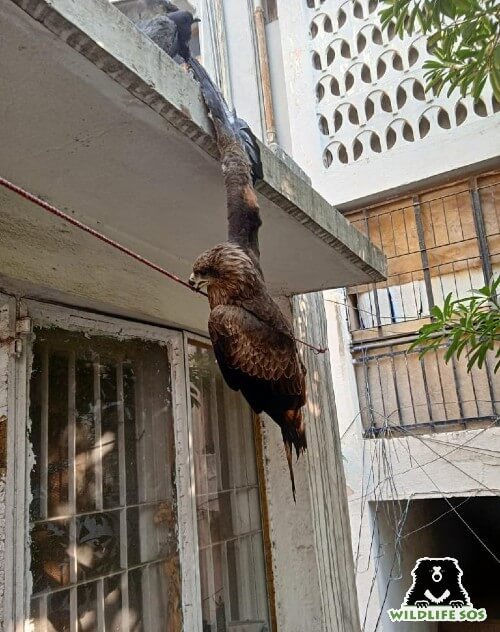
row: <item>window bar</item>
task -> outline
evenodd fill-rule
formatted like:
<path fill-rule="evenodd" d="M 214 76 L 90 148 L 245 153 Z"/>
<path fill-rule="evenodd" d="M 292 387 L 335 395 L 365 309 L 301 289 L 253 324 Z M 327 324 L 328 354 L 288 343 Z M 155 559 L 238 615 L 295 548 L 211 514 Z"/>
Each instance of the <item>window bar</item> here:
<path fill-rule="evenodd" d="M 224 540 L 220 546 L 222 565 L 221 569 L 223 578 L 222 582 L 223 586 L 224 611 L 225 613 L 226 624 L 232 620 L 232 607 L 229 586 L 228 562 L 227 547 L 228 543 Z M 241 583 L 243 592 L 247 588 L 246 584 L 248 580 L 247 573 L 242 573 L 239 579 Z M 239 543 L 239 538 L 235 538 L 235 543 Z M 238 551 L 239 555 L 241 555 L 241 551 Z"/>
<path fill-rule="evenodd" d="M 48 616 L 47 597 L 47 593 L 42 593 L 38 600 L 40 605 L 39 608 L 39 620 L 37 621 L 36 628 L 37 632 L 47 632 Z"/>
<path fill-rule="evenodd" d="M 438 243 L 436 238 L 436 234 L 434 226 L 434 222 L 432 205 L 432 201 L 427 201 L 426 205 L 429 211 L 429 224 L 432 230 L 433 242 L 432 248 L 438 247 Z M 418 200 L 419 200 L 419 196 L 416 196 Z"/>
<path fill-rule="evenodd" d="M 141 579 L 142 599 L 143 609 L 141 614 L 144 625 L 144 630 L 148 631 L 148 632 L 159 628 L 160 623 L 154 615 L 155 609 L 151 607 L 151 599 L 154 594 L 151 579 L 151 574 L 152 566 L 144 566 L 141 570 Z"/>
<path fill-rule="evenodd" d="M 123 376 L 123 366 L 122 362 L 119 362 L 116 367 L 117 391 L 117 403 L 118 425 L 118 445 L 119 467 L 119 491 L 120 507 L 125 508 L 127 503 L 126 494 L 126 463 L 125 440 L 124 399 Z"/>
<path fill-rule="evenodd" d="M 369 410 L 370 428 L 373 428 L 375 425 L 375 420 L 374 418 L 372 401 L 370 384 L 368 372 L 368 362 L 367 358 L 366 349 L 362 350 L 363 357 L 362 361 L 365 386 L 366 396 L 366 402 Z"/>
<path fill-rule="evenodd" d="M 120 632 L 127 632 L 130 628 L 130 621 L 129 598 L 129 592 L 128 583 L 129 579 L 128 574 L 128 570 L 126 570 L 120 575 L 121 587 L 121 596 L 122 600 L 121 603 Z"/>
<path fill-rule="evenodd" d="M 150 499 L 152 501 L 158 501 L 167 498 L 170 489 L 169 485 L 165 479 L 165 465 L 162 448 L 162 438 L 164 435 L 164 428 L 161 415 L 154 411 L 154 403 L 151 407 L 149 426 L 151 439 L 148 451 L 148 460 L 152 466 L 153 484 L 154 493 Z M 147 382 L 147 398 L 150 403 L 156 401 L 154 391 L 152 387 L 153 382 L 150 378 Z"/>
<path fill-rule="evenodd" d="M 119 470 L 119 491 L 120 513 L 120 567 L 126 571 L 121 576 L 122 600 L 122 607 L 121 628 L 122 632 L 128 632 L 130 628 L 128 582 L 128 575 L 127 571 L 128 563 L 128 546 L 127 527 L 126 468 L 124 402 L 123 373 L 123 362 L 118 362 L 116 368 L 117 400 L 118 428 L 118 448 Z"/>
<path fill-rule="evenodd" d="M 394 349 L 392 345 L 390 347 L 390 357 L 392 372 L 393 384 L 397 406 L 397 410 L 399 422 L 399 424 L 403 425 L 402 414 L 402 409 L 397 379 L 397 376 L 394 359 L 394 352 L 393 354 Z"/>
<path fill-rule="evenodd" d="M 472 279 L 472 276 L 470 262 L 471 261 L 470 258 L 467 258 L 466 261 L 468 277 L 469 277 L 469 285 L 470 289 L 474 289 L 474 283 Z"/>
<path fill-rule="evenodd" d="M 385 396 L 383 387 L 380 367 L 379 358 L 377 357 L 375 358 L 376 368 L 377 366 L 378 382 L 379 392 L 381 396 L 382 407 L 383 415 L 383 426 L 388 425 L 389 422 L 388 419 L 385 401 Z"/>
<path fill-rule="evenodd" d="M 459 210 L 458 210 L 457 214 L 460 227 L 460 238 L 456 241 L 459 242 L 464 241 L 466 240 L 465 235 L 464 229 L 461 217 L 461 214 Z"/>
<path fill-rule="evenodd" d="M 441 210 L 444 221 L 446 231 L 447 241 L 448 245 L 455 242 L 452 242 L 450 236 L 448 223 L 447 219 L 447 215 L 444 202 L 445 198 L 441 198 L 440 203 L 441 201 Z M 455 206 L 458 207 L 458 200 L 456 195 L 454 196 Z"/>
<path fill-rule="evenodd" d="M 70 557 L 70 632 L 77 632 L 78 622 L 77 593 L 77 548 L 76 511 L 76 470 L 75 463 L 76 441 L 76 370 L 75 365 L 76 361 L 75 352 L 71 351 L 68 357 L 68 496 L 69 512 L 72 516 L 70 523 Z"/>
<path fill-rule="evenodd" d="M 490 397 L 492 409 L 492 414 L 495 414 L 495 395 L 493 387 L 492 377 L 491 375 L 490 358 L 486 357 L 484 365 L 485 370 L 487 378 Z"/>
<path fill-rule="evenodd" d="M 44 345 L 42 357 L 41 412 L 41 419 L 40 474 L 40 519 L 46 519 L 48 514 L 48 421 L 49 399 L 48 395 L 49 391 L 49 353 L 48 346 Z M 44 598 L 45 605 L 46 608 L 46 599 Z"/>
<path fill-rule="evenodd" d="M 220 455 L 220 451 L 221 443 L 219 433 L 219 422 L 218 424 L 219 417 L 217 395 L 216 377 L 213 375 L 210 376 L 210 393 L 209 397 L 210 407 L 210 418 L 212 422 L 212 436 L 215 448 L 216 457 L 217 479 L 217 490 L 212 490 L 213 492 L 218 491 L 221 486 L 222 488 L 222 471 Z"/>
<path fill-rule="evenodd" d="M 147 460 L 147 447 L 149 434 L 146 428 L 146 418 L 144 383 L 144 366 L 142 360 L 139 360 L 137 364 L 136 394 L 135 403 L 136 434 L 137 450 L 138 484 L 138 500 L 141 502 L 149 501 L 150 498 L 148 493 L 149 489 L 147 474 L 148 473 Z"/>
<path fill-rule="evenodd" d="M 226 620 L 226 624 L 233 619 L 233 606 L 231 597 L 231 593 L 229 589 L 230 584 L 229 579 L 229 567 L 227 551 L 228 542 L 222 542 L 220 546 L 220 553 L 222 562 L 221 566 L 222 576 L 222 591 L 224 602 L 224 612 Z M 248 573 L 240 573 L 240 588 L 242 593 L 246 593 L 248 596 Z M 242 551 L 238 549 L 238 553 L 236 554 L 237 564 L 241 564 L 240 556 Z M 240 543 L 239 537 L 236 537 L 234 541 L 235 545 Z M 238 600 L 239 602 L 242 596 L 238 593 Z"/>
<path fill-rule="evenodd" d="M 103 511 L 103 489 L 102 466 L 102 439 L 101 416 L 100 376 L 100 364 L 99 357 L 95 356 L 93 365 L 94 375 L 94 413 L 95 435 L 95 453 L 94 458 L 96 498 L 95 497 L 96 511 Z"/>
<path fill-rule="evenodd" d="M 473 396 L 476 407 L 477 416 L 479 417 L 480 415 L 478 398 L 474 377 L 474 373 L 475 373 L 474 369 L 472 369 L 469 374 L 470 376 L 471 384 L 473 392 Z"/>
<path fill-rule="evenodd" d="M 378 293 L 377 284 L 373 284 L 374 290 L 374 301 L 376 317 L 376 325 L 378 329 L 378 335 L 381 336 L 382 334 L 382 323 L 380 309 Z M 380 216 L 378 216 L 377 219 L 379 235 L 380 243 L 380 248 L 383 249 L 383 243 L 380 224 Z M 388 290 L 388 285 L 386 280 L 385 286 Z"/>
<path fill-rule="evenodd" d="M 212 373 L 209 378 L 209 408 L 210 422 L 212 426 L 212 437 L 216 458 L 216 490 L 207 490 L 217 494 L 222 486 L 222 473 L 220 455 L 220 450 L 221 444 L 219 434 L 219 421 L 216 378 Z M 210 575 L 214 577 L 214 586 L 210 585 L 210 594 L 213 594 L 213 606 L 214 618 L 216 621 L 217 615 L 217 602 L 215 588 L 214 546 L 219 545 L 222 559 L 222 571 L 224 575 L 222 582 L 222 591 L 224 602 L 224 608 L 226 619 L 230 612 L 230 603 L 227 597 L 227 588 L 226 577 L 224 571 L 227 566 L 227 557 L 224 557 L 225 545 L 222 541 L 214 545 L 212 538 L 211 520 L 212 518 L 211 503 L 220 503 L 219 494 L 217 497 L 208 502 L 209 512 L 210 537 L 212 545 L 207 551 L 211 571 Z"/>
<path fill-rule="evenodd" d="M 454 284 L 456 297 L 458 298 L 462 295 L 458 288 L 457 279 L 457 274 L 455 268 L 455 262 L 451 262 L 452 276 Z"/>
<path fill-rule="evenodd" d="M 435 349 L 434 354 L 436 364 L 436 368 L 438 377 L 440 390 L 443 409 L 443 418 L 447 421 L 449 418 L 445 395 L 443 385 L 441 373 L 441 364 L 438 355 L 437 351 Z M 436 404 L 439 405 L 439 403 Z"/>
<path fill-rule="evenodd" d="M 370 284 L 371 289 L 368 293 L 370 308 L 369 310 L 371 315 L 369 328 L 376 326 L 380 327 L 380 315 L 378 301 L 377 288 L 377 284 L 373 283 L 375 284 Z M 364 209 L 364 219 L 366 234 L 370 239 L 370 229 L 366 209 Z M 375 303 L 375 315 L 374 312 L 372 302 L 372 296 Z M 375 324 L 373 321 L 376 316 L 377 321 Z M 358 310 L 358 316 L 360 316 L 360 312 Z"/>
<path fill-rule="evenodd" d="M 413 397 L 412 382 L 408 365 L 408 354 L 405 352 L 403 355 L 405 363 L 406 372 L 409 389 L 409 393 L 411 402 L 411 406 L 415 425 L 417 422 L 417 412 L 414 399 Z"/>
<path fill-rule="evenodd" d="M 208 487 L 208 466 L 206 448 L 207 444 L 206 429 L 208 423 L 212 426 L 211 431 L 212 439 L 215 445 L 215 439 L 213 426 L 216 418 L 213 414 L 213 403 L 209 400 L 209 416 L 208 420 L 203 420 L 202 429 L 203 427 L 203 436 L 200 444 L 203 448 L 206 462 L 204 473 L 206 480 L 207 502 L 206 500 L 207 522 L 207 527 L 210 544 L 205 550 L 208 593 L 205 598 L 208 603 L 210 621 L 216 621 L 215 588 L 215 570 L 212 540 L 211 515 L 211 505 L 215 500 L 210 498 L 211 491 Z M 206 381 L 200 392 L 201 396 L 203 400 L 208 397 Z M 202 401 L 201 409 L 205 415 L 206 408 L 204 401 Z M 210 381 L 208 386 L 212 386 Z"/>
<path fill-rule="evenodd" d="M 77 589 L 76 585 L 70 588 L 70 632 L 78 632 L 78 616 L 77 593 Z M 70 529 L 70 533 L 73 528 L 75 522 L 73 519 L 72 524 L 72 529 Z"/>
<path fill-rule="evenodd" d="M 217 614 L 216 605 L 215 576 L 215 570 L 213 550 L 213 546 L 208 546 L 205 550 L 207 569 L 207 594 L 205 599 L 208 603 L 210 621 L 216 621 Z M 209 509 L 211 501 L 207 501 L 207 510 L 209 513 L 208 519 L 210 522 L 210 511 Z"/>
<path fill-rule="evenodd" d="M 406 243 L 407 251 L 406 249 L 406 254 L 410 254 L 410 247 L 408 237 L 408 229 L 406 221 L 406 208 L 402 208 L 404 209 L 401 209 L 402 213 L 404 227 L 404 231 Z"/>
<path fill-rule="evenodd" d="M 443 282 L 443 278 L 442 269 L 441 271 L 442 266 L 441 264 L 437 264 L 437 268 L 439 281 L 441 290 L 441 301 L 444 302 L 445 296 L 445 292 Z"/>
<path fill-rule="evenodd" d="M 97 631 L 101 632 L 105 630 L 105 611 L 104 598 L 104 579 L 100 578 L 97 582 L 96 590 L 97 608 Z"/>
<path fill-rule="evenodd" d="M 393 218 L 394 212 L 391 211 L 389 215 L 391 224 L 392 235 L 393 255 L 395 259 L 398 256 L 397 247 L 396 232 L 395 234 L 394 222 Z"/>
<path fill-rule="evenodd" d="M 240 512 L 245 514 L 248 526 L 248 530 L 252 530 L 253 524 L 251 508 L 252 490 L 250 487 L 250 481 L 257 483 L 257 471 L 252 472 L 249 463 L 255 448 L 254 429 L 253 418 L 249 412 L 245 413 L 249 417 L 250 423 L 250 430 L 249 441 L 247 441 L 247 435 L 243 432 L 244 442 L 243 450 L 245 466 L 245 481 L 247 488 L 244 492 L 240 491 L 238 495 L 244 497 L 245 508 Z M 255 538 L 251 536 L 248 546 L 251 569 L 251 584 L 250 588 L 253 601 L 258 604 L 259 617 L 262 609 L 260 595 L 257 584 L 257 573 L 256 566 L 258 558 L 258 554 L 255 550 Z M 242 398 L 238 396 L 239 409 L 244 416 L 244 414 Z M 263 524 L 259 520 L 259 528 Z M 261 518 L 259 507 L 259 519 Z"/>
<path fill-rule="evenodd" d="M 492 378 L 491 374 L 490 357 L 487 356 L 485 360 L 484 366 L 487 378 L 490 398 L 492 405 L 492 414 L 495 414 L 495 407 L 494 403 L 495 397 L 493 386 Z M 470 288 L 474 290 L 474 284 L 472 278 L 470 267 L 470 261 L 471 260 L 467 259 L 467 267 L 469 276 L 470 284 Z M 453 361 L 455 360 L 453 357 Z"/>
<path fill-rule="evenodd" d="M 413 197 L 413 204 L 414 214 L 420 252 L 426 290 L 429 310 L 434 306 L 434 301 L 429 263 L 428 254 L 425 241 L 425 233 L 422 221 L 422 215 L 419 195 Z"/>
<path fill-rule="evenodd" d="M 462 396 L 460 390 L 458 378 L 457 363 L 455 356 L 453 356 L 451 360 L 455 390 L 459 411 L 459 417 L 464 419 L 464 411 L 463 407 Z"/>
<path fill-rule="evenodd" d="M 477 186 L 477 179 L 473 178 L 470 182 L 470 193 L 473 211 L 473 216 L 476 233 L 481 259 L 484 281 L 487 285 L 492 277 L 492 268 L 488 242 L 480 198 Z"/>
<path fill-rule="evenodd" d="M 419 359 L 421 370 L 424 387 L 425 394 L 428 413 L 429 422 L 432 423 L 433 419 L 432 407 L 430 398 L 429 394 L 428 383 L 425 367 L 425 363 L 424 359 Z"/>
<path fill-rule="evenodd" d="M 415 277 L 415 271 L 411 271 L 410 275 L 411 281 L 411 285 L 413 294 L 414 306 L 414 314 L 411 314 L 407 319 L 405 311 L 404 314 L 404 321 L 409 320 L 421 317 L 420 311 L 419 298 L 421 304 L 421 300 L 420 283 L 418 277 L 416 282 Z M 417 286 L 418 288 L 418 298 L 417 295 Z"/>

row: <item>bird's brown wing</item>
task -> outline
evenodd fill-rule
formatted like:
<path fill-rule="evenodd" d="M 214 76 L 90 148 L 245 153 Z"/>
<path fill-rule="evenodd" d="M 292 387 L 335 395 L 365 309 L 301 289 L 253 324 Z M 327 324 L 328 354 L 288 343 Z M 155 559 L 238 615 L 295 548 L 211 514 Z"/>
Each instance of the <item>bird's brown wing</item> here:
<path fill-rule="evenodd" d="M 272 320 L 265 321 L 243 307 L 236 306 L 220 305 L 212 310 L 209 320 L 209 332 L 221 369 L 226 368 L 225 376 L 231 388 L 238 388 L 238 384 L 231 380 L 231 370 L 237 370 L 250 377 L 273 382 L 273 390 L 278 393 L 302 396 L 304 391 L 304 369 L 297 355 L 294 339 L 285 331 L 272 327 Z"/>

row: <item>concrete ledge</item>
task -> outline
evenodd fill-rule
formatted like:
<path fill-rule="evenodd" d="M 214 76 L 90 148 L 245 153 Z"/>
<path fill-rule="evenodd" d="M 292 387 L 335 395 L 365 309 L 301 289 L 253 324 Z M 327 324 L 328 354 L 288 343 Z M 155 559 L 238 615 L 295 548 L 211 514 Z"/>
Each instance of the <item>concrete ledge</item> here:
<path fill-rule="evenodd" d="M 210 156 L 218 157 L 209 122 L 197 83 L 145 36 L 116 8 L 105 0 L 86 0 L 82 3 L 71 0 L 12 0 L 55 35 L 84 56 L 138 99 L 151 108 Z M 381 280 L 386 273 L 386 261 L 382 253 L 371 244 L 367 238 L 353 227 L 302 179 L 270 150 L 263 147 L 265 182 L 260 183 L 258 188 L 261 194 L 278 206 L 321 240 L 336 250 L 361 273 L 361 278 L 353 278 L 353 282 Z"/>

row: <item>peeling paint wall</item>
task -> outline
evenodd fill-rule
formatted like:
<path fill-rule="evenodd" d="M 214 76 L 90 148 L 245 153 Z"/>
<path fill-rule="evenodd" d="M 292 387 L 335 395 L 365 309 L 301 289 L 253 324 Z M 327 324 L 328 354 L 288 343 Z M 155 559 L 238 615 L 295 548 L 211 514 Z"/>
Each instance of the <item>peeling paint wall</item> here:
<path fill-rule="evenodd" d="M 4 630 L 4 599 L 5 577 L 5 523 L 6 507 L 5 503 L 6 481 L 7 432 L 8 404 L 8 374 L 9 354 L 11 346 L 9 340 L 11 333 L 11 317 L 9 300 L 4 296 L 0 294 L 0 631 Z"/>
<path fill-rule="evenodd" d="M 311 508 L 306 465 L 306 460 L 301 457 L 294 467 L 297 490 L 297 504 L 293 502 L 288 471 L 281 433 L 276 424 L 266 417 L 263 423 L 264 464 L 267 490 L 269 525 L 269 533 L 271 544 L 276 605 L 277 629 L 289 632 L 326 632 L 323 621 L 311 515 Z"/>

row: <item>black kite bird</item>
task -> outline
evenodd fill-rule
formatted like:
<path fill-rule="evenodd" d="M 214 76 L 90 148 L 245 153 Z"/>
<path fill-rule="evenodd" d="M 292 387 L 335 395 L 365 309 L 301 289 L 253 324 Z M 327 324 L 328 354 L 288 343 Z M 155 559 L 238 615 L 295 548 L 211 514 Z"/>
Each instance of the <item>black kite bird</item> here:
<path fill-rule="evenodd" d="M 151 19 L 139 21 L 136 26 L 143 32 L 173 59 L 180 58 L 186 61 L 191 57 L 189 46 L 192 34 L 192 25 L 197 22 L 201 22 L 198 18 L 194 18 L 192 12 L 180 10 L 167 0 L 163 4 L 167 15 L 158 15 Z"/>
<path fill-rule="evenodd" d="M 241 392 L 256 414 L 267 413 L 281 428 L 291 479 L 293 496 L 295 501 L 295 486 L 292 462 L 292 445 L 298 457 L 307 448 L 304 423 L 301 410 L 306 402 L 305 381 L 306 370 L 299 357 L 291 325 L 267 291 L 259 260 L 258 232 L 261 222 L 257 198 L 252 185 L 252 167 L 245 143 L 229 119 L 218 90 L 214 92 L 211 85 L 201 81 L 202 92 L 213 119 L 227 194 L 228 218 L 228 241 L 214 247 L 200 255 L 194 263 L 190 283 L 196 289 L 206 286 L 211 310 L 208 326 L 216 358 L 223 376 L 229 387 Z"/>

